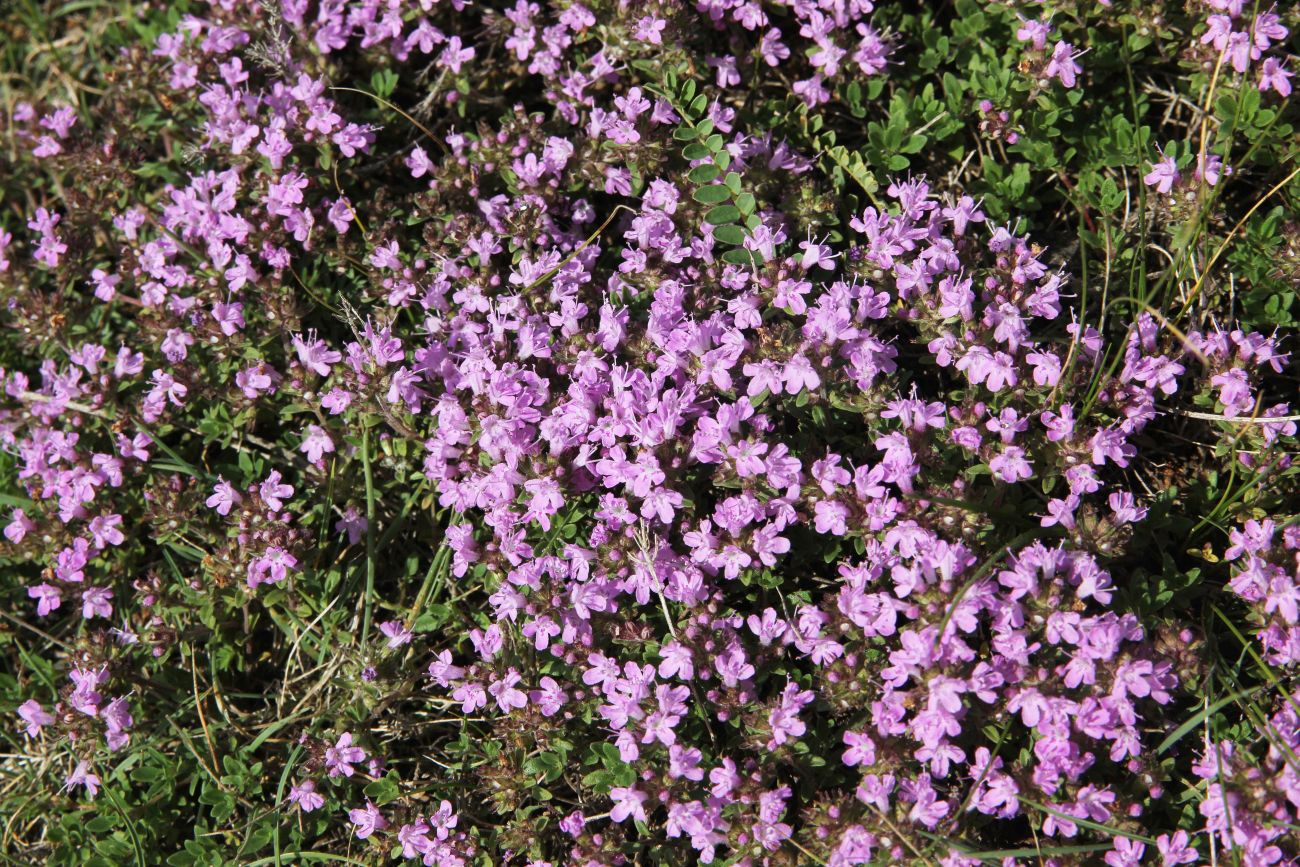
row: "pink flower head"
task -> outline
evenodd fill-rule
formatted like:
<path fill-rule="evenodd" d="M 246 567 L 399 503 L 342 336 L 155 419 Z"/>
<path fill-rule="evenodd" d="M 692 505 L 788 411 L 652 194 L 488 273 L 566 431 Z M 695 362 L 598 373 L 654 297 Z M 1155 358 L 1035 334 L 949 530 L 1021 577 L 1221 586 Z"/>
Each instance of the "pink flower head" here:
<path fill-rule="evenodd" d="M 1031 464 L 1026 458 L 1024 450 L 1016 446 L 1007 446 L 1003 451 L 990 460 L 989 465 L 994 474 L 1004 482 L 1012 483 L 1030 478 L 1034 475 Z"/>
<path fill-rule="evenodd" d="M 283 509 L 283 500 L 293 496 L 294 488 L 290 485 L 281 483 L 281 473 L 277 470 L 273 470 L 259 486 L 258 493 L 266 507 L 275 513 Z"/>
<path fill-rule="evenodd" d="M 1045 68 L 1043 73 L 1046 78 L 1057 78 L 1065 88 L 1073 88 L 1077 81 L 1077 75 L 1082 71 L 1082 67 L 1076 62 L 1072 47 L 1069 43 L 1061 41 L 1055 45 L 1050 59 Z"/>
<path fill-rule="evenodd" d="M 340 776 L 351 777 L 355 772 L 351 765 L 365 761 L 367 754 L 362 748 L 353 745 L 353 735 L 349 732 L 344 732 L 339 737 L 335 745 L 327 748 L 325 754 L 325 764 L 329 777 L 336 777 Z"/>
<path fill-rule="evenodd" d="M 28 737 L 34 737 L 38 735 L 42 728 L 55 722 L 55 717 L 43 709 L 41 705 L 34 700 L 28 700 L 19 706 L 17 710 L 20 717 L 26 724 L 25 732 Z"/>
<path fill-rule="evenodd" d="M 388 824 L 374 803 L 367 799 L 364 807 L 352 809 L 348 814 L 349 818 L 355 829 L 357 839 L 365 839 L 371 836 L 377 831 L 385 829 Z"/>
<path fill-rule="evenodd" d="M 205 502 L 208 507 L 213 509 L 221 516 L 227 516 L 233 507 L 243 499 L 232 485 L 220 476 L 213 493 Z"/>
<path fill-rule="evenodd" d="M 1290 96 L 1292 90 L 1291 79 L 1292 73 L 1286 69 L 1283 62 L 1274 57 L 1269 57 L 1264 59 L 1259 72 L 1258 89 L 1262 91 L 1272 90 L 1284 99 Z"/>
<path fill-rule="evenodd" d="M 621 823 L 632 817 L 633 821 L 645 822 L 647 818 L 644 804 L 648 798 L 647 794 L 640 791 L 633 787 L 613 787 L 610 792 L 610 796 L 614 803 L 609 815 L 611 820 L 617 823 Z"/>
<path fill-rule="evenodd" d="M 1180 177 L 1176 161 L 1172 156 L 1167 156 L 1162 153 L 1162 159 L 1154 164 L 1151 171 L 1144 178 L 1144 183 L 1148 186 L 1153 186 L 1160 194 L 1169 194 Z"/>
<path fill-rule="evenodd" d="M 64 790 L 70 789 L 75 786 L 83 786 L 87 792 L 89 798 L 93 800 L 97 795 L 100 785 L 100 778 L 90 771 L 88 762 L 80 759 L 72 772 L 65 779 Z"/>
<path fill-rule="evenodd" d="M 387 621 L 379 625 L 380 630 L 388 639 L 386 644 L 389 649 L 396 649 L 404 645 L 409 644 L 414 634 L 399 621 Z"/>
<path fill-rule="evenodd" d="M 309 778 L 291 787 L 288 797 L 289 801 L 297 806 L 302 812 L 310 813 L 324 805 L 326 799 L 316 791 L 316 783 Z"/>

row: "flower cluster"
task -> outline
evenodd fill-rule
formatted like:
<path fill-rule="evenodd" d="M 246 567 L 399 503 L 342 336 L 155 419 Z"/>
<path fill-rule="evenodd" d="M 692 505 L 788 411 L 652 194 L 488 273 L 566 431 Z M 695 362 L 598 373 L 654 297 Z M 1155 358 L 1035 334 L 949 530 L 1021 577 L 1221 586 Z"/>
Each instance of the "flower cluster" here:
<path fill-rule="evenodd" d="M 1285 829 L 1300 822 L 1296 702 L 1267 667 L 1265 713 L 1245 704 L 1259 735 L 1218 739 L 1181 725 L 1225 674 L 1207 661 L 1205 620 L 1169 604 L 1175 583 L 1215 565 L 1229 592 L 1199 611 L 1250 626 L 1240 648 L 1292 677 L 1300 656 L 1300 526 L 1258 488 L 1291 485 L 1296 429 L 1284 337 L 1208 315 L 1188 326 L 1142 298 L 1117 322 L 1109 279 L 1099 304 L 1056 236 L 1046 246 L 951 173 L 908 172 L 903 129 L 870 122 L 863 151 L 882 147 L 889 177 L 849 172 L 866 199 L 833 182 L 833 153 L 805 109 L 854 104 L 908 47 L 885 22 L 915 28 L 911 13 L 866 2 L 633 4 L 220 0 L 176 19 L 116 62 L 150 87 L 113 91 L 121 107 L 190 133 L 185 147 L 161 153 L 153 131 L 32 99 L 5 120 L 32 168 L 58 179 L 0 239 L 6 329 L 0 433 L 12 490 L 1 555 L 17 575 L 12 601 L 70 683 L 56 690 L 48 662 L 13 709 L 24 743 L 61 768 L 63 791 L 160 785 L 151 738 L 178 736 L 220 824 L 240 807 L 295 819 L 249 841 L 347 847 L 431 865 L 699 863 L 847 865 L 931 859 L 956 866 L 1050 850 L 1119 866 L 1223 857 L 1264 865 L 1299 855 Z M 1011 69 L 974 102 L 976 147 L 1032 146 L 1035 100 L 1082 98 L 1091 64 L 1048 16 L 1016 18 Z M 1280 15 L 1214 0 L 1191 54 L 1212 47 L 1228 86 L 1289 94 Z M 1137 167 L 1157 193 L 1228 186 L 1228 148 Z M 1192 443 L 1203 471 L 1170 469 L 1164 440 Z M 1221 552 L 1185 544 L 1205 525 L 1222 530 Z M 412 79 L 421 95 L 409 114 L 390 100 Z M 228 686 L 233 676 L 267 678 L 266 696 Z M 194 712 L 193 732 L 168 716 Z"/>

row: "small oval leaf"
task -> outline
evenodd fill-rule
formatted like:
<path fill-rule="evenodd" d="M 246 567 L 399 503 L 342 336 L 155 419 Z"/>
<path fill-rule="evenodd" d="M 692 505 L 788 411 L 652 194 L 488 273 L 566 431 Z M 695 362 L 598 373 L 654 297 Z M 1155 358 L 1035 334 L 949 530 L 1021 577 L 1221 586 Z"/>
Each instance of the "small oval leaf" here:
<path fill-rule="evenodd" d="M 704 164 L 696 167 L 689 172 L 687 176 L 690 181 L 697 184 L 707 184 L 713 181 L 720 175 L 720 171 L 715 164 Z"/>
<path fill-rule="evenodd" d="M 713 236 L 717 241 L 734 246 L 740 246 L 745 241 L 745 232 L 740 226 L 732 224 L 726 225 L 716 226 L 713 231 Z"/>
<path fill-rule="evenodd" d="M 734 223 L 740 219 L 741 215 L 739 210 L 736 206 L 729 204 L 724 204 L 713 208 L 706 214 L 705 219 L 708 224 L 717 225 Z"/>
<path fill-rule="evenodd" d="M 727 201 L 730 197 L 729 191 L 724 187 L 716 185 L 702 187 L 694 191 L 691 196 L 694 200 L 703 204 L 718 204 Z"/>

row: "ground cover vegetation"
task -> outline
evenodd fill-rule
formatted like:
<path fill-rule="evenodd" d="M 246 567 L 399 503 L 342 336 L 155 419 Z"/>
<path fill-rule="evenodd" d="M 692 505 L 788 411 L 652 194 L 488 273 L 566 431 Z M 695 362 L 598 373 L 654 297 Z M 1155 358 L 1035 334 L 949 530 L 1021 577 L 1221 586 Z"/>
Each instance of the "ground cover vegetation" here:
<path fill-rule="evenodd" d="M 1300 269 L 1300 142 L 1292 86 L 1300 8 L 1251 0 L 948 0 L 932 3 L 855 0 L 215 0 L 14 0 L 0 14 L 0 853 L 17 864 L 837 865 L 1273 865 L 1300 858 L 1300 537 L 1294 349 Z"/>

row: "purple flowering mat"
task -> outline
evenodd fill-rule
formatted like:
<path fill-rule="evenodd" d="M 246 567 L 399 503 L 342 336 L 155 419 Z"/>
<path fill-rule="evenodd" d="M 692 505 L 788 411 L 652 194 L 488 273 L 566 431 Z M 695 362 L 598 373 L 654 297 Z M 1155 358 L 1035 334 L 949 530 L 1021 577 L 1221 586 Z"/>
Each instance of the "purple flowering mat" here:
<path fill-rule="evenodd" d="M 1300 149 L 1292 91 L 1300 7 L 1233 0 L 956 0 L 940 3 L 851 0 L 410 0 L 23 1 L 0 17 L 0 525 L 0 850 L 6 863 L 77 865 L 772 865 L 1267 865 L 1300 863 L 1300 537 L 1294 344 L 1300 265 Z"/>

